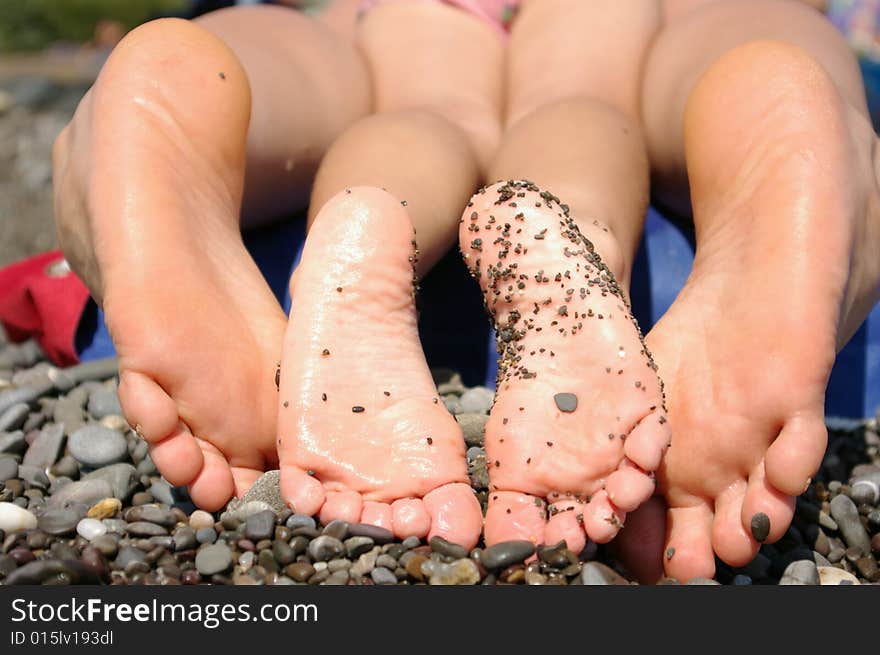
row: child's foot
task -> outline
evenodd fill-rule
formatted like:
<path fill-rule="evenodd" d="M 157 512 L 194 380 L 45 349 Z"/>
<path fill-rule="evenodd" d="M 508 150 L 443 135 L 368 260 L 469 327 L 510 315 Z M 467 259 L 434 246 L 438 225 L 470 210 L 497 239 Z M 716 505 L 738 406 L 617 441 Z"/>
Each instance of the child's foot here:
<path fill-rule="evenodd" d="M 666 384 L 674 439 L 661 478 L 669 506 L 664 562 L 667 573 L 683 579 L 714 574 L 713 551 L 732 566 L 748 563 L 762 542 L 779 540 L 791 522 L 795 496 L 805 490 L 825 451 L 824 394 L 836 350 L 851 336 L 870 309 L 878 279 L 878 205 L 871 151 L 875 138 L 865 119 L 846 109 L 827 74 L 805 52 L 778 44 L 761 43 L 742 47 L 718 61 L 693 91 L 686 118 L 687 156 L 698 234 L 694 268 L 680 296 L 647 338 Z"/>
<path fill-rule="evenodd" d="M 547 544 L 564 538 L 571 549 L 579 553 L 588 538 L 605 543 L 617 533 L 626 515 L 654 492 L 654 472 L 670 439 L 660 381 L 614 274 L 617 248 L 609 232 L 596 221 L 580 231 L 559 200 L 529 182 L 495 183 L 475 196 L 463 215 L 459 244 L 470 270 L 479 281 L 498 336 L 499 365 L 497 398 L 486 427 L 486 446 L 490 467 L 490 499 L 484 527 L 487 544 L 518 538 Z"/>
<path fill-rule="evenodd" d="M 402 205 L 385 191 L 360 186 L 337 195 L 322 208 L 310 230 L 297 275 L 292 313 L 285 339 L 281 373 L 278 446 L 282 473 L 282 495 L 297 512 L 385 527 L 398 536 L 440 536 L 469 548 L 477 543 L 483 522 L 479 504 L 468 483 L 464 443 L 460 429 L 439 398 L 420 346 L 414 302 L 414 265 L 416 254 L 413 227 Z"/>

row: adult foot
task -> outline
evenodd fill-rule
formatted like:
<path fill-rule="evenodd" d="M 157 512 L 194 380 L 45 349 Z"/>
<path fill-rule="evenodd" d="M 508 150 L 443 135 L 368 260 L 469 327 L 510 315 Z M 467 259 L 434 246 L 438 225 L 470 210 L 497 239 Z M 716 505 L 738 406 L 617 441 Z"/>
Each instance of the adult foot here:
<path fill-rule="evenodd" d="M 293 310 L 285 338 L 281 372 L 278 446 L 282 476 L 282 495 L 298 513 L 319 514 L 322 520 L 341 519 L 385 527 L 399 537 L 438 535 L 469 548 L 477 543 L 482 526 L 481 507 L 468 483 L 464 442 L 459 426 L 440 401 L 420 345 L 414 301 L 414 264 L 416 256 L 413 227 L 401 203 L 385 191 L 361 186 L 336 195 L 321 209 L 309 233 L 293 290 Z"/>
<path fill-rule="evenodd" d="M 880 234 L 877 189 L 871 151 L 876 139 L 866 119 L 845 105 L 825 71 L 803 51 L 782 44 L 765 42 L 742 46 L 718 60 L 697 85 L 686 113 L 687 156 L 697 231 L 697 251 L 692 273 L 678 298 L 647 338 L 667 386 L 669 411 L 674 437 L 660 476 L 669 507 L 663 560 L 667 572 L 681 579 L 714 575 L 714 553 L 733 566 L 746 564 L 762 543 L 780 539 L 791 522 L 795 496 L 804 491 L 823 456 L 827 438 L 823 412 L 824 394 L 836 352 L 856 330 L 874 302 L 880 272 L 875 254 Z"/>
<path fill-rule="evenodd" d="M 488 545 L 514 538 L 549 544 L 565 538 L 569 548 L 578 553 L 589 539 L 607 543 L 621 528 L 626 515 L 654 492 L 654 472 L 671 437 L 663 405 L 663 388 L 613 269 L 619 268 L 616 243 L 599 222 L 576 224 L 559 200 L 530 183 L 509 181 L 495 184 L 475 195 L 465 212 L 460 229 L 460 247 L 470 270 L 483 287 L 486 306 L 497 332 L 499 355 L 497 394 L 485 432 L 490 478 L 490 497 L 485 523 L 485 538 Z"/>

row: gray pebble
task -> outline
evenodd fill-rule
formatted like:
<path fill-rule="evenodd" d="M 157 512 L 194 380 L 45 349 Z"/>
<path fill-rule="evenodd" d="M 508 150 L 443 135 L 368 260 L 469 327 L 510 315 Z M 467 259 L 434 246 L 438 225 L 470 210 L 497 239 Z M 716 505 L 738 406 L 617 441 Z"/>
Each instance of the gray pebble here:
<path fill-rule="evenodd" d="M 819 525 L 824 528 L 830 531 L 838 531 L 838 525 L 834 519 L 827 513 L 823 511 L 820 511 L 818 519 Z"/>
<path fill-rule="evenodd" d="M 232 554 L 229 548 L 224 544 L 220 543 L 202 547 L 196 555 L 195 562 L 196 568 L 201 575 L 212 575 L 223 572 L 229 569 L 232 564 Z"/>
<path fill-rule="evenodd" d="M 69 482 L 52 494 L 48 503 L 53 506 L 62 506 L 74 503 L 80 503 L 90 506 L 101 500 L 113 496 L 113 491 L 107 480 L 97 479 Z"/>
<path fill-rule="evenodd" d="M 371 570 L 370 575 L 375 584 L 380 585 L 397 584 L 397 579 L 394 573 L 386 567 L 378 566 Z"/>
<path fill-rule="evenodd" d="M 127 522 L 148 522 L 169 528 L 174 526 L 177 522 L 177 518 L 173 511 L 165 507 L 153 504 L 146 504 L 128 509 L 125 513 L 124 517 Z"/>
<path fill-rule="evenodd" d="M 461 407 L 465 413 L 487 414 L 491 408 L 494 402 L 494 392 L 486 387 L 474 387 L 464 392 L 460 398 Z"/>
<path fill-rule="evenodd" d="M 57 477 L 62 477 L 74 478 L 79 476 L 79 466 L 75 459 L 69 455 L 65 455 L 60 459 L 51 467 L 50 472 Z"/>
<path fill-rule="evenodd" d="M 876 505 L 880 495 L 880 490 L 877 483 L 872 480 L 859 480 L 852 485 L 850 495 L 854 502 L 861 504 Z"/>
<path fill-rule="evenodd" d="M 21 403 L 29 404 L 33 402 L 50 391 L 53 387 L 52 383 L 48 379 L 43 383 L 34 384 L 10 389 L 0 392 L 0 414 L 5 413 L 11 406 Z"/>
<path fill-rule="evenodd" d="M 266 505 L 277 513 L 279 513 L 287 509 L 287 504 L 282 498 L 280 492 L 280 470 L 271 470 L 262 474 L 254 483 L 241 499 L 245 502 L 254 501 L 260 501 L 266 503 Z"/>
<path fill-rule="evenodd" d="M 68 449 L 71 455 L 80 463 L 91 468 L 100 468 L 120 461 L 126 458 L 128 454 L 127 444 L 123 435 L 117 431 L 98 425 L 87 425 L 73 432 L 68 439 Z"/>
<path fill-rule="evenodd" d="M 748 586 L 752 585 L 753 579 L 746 575 L 742 574 L 737 574 L 732 580 L 732 584 L 735 586 Z"/>
<path fill-rule="evenodd" d="M 766 540 L 769 534 L 771 527 L 769 516 L 761 511 L 752 516 L 750 523 L 751 532 L 754 539 L 760 543 Z"/>
<path fill-rule="evenodd" d="M 313 517 L 301 514 L 293 514 L 286 520 L 285 525 L 288 528 L 292 530 L 301 527 L 307 527 L 312 529 L 316 529 L 316 523 Z"/>
<path fill-rule="evenodd" d="M 136 471 L 139 476 L 147 475 L 148 476 L 157 475 L 158 470 L 149 454 L 145 454 L 136 465 Z"/>
<path fill-rule="evenodd" d="M 434 536 L 428 541 L 432 551 L 455 559 L 463 559 L 468 557 L 468 551 L 460 545 L 451 543 L 440 536 Z"/>
<path fill-rule="evenodd" d="M 0 433 L 0 453 L 15 454 L 21 454 L 26 451 L 27 445 L 23 431 L 15 431 L 8 433 Z"/>
<path fill-rule="evenodd" d="M 63 370 L 72 379 L 79 383 L 83 382 L 104 380 L 118 375 L 118 359 L 115 357 L 109 357 L 81 363 Z"/>
<path fill-rule="evenodd" d="M 406 538 L 401 542 L 401 546 L 406 550 L 410 550 L 417 547 L 421 545 L 421 539 L 415 536 L 411 536 Z"/>
<path fill-rule="evenodd" d="M 110 415 L 122 416 L 123 412 L 118 397 L 116 390 L 101 389 L 97 389 L 90 394 L 88 402 L 88 412 L 94 418 L 99 420 Z"/>
<path fill-rule="evenodd" d="M 395 558 L 391 556 L 386 553 L 383 553 L 377 556 L 376 562 L 376 566 L 384 567 L 390 570 L 394 570 L 398 566 L 398 562 Z"/>
<path fill-rule="evenodd" d="M 18 477 L 33 487 L 34 487 L 44 490 L 48 489 L 50 482 L 46 474 L 43 469 L 23 464 L 19 465 Z"/>
<path fill-rule="evenodd" d="M 16 403 L 4 411 L 0 416 L 0 432 L 6 432 L 16 430 L 22 427 L 27 419 L 30 412 L 29 404 L 24 403 Z"/>
<path fill-rule="evenodd" d="M 609 567 L 599 562 L 588 562 L 583 565 L 581 572 L 580 581 L 582 585 L 629 585 L 628 581 Z"/>
<path fill-rule="evenodd" d="M 475 489 L 488 489 L 489 484 L 489 480 L 487 460 L 485 450 L 481 447 L 472 446 L 467 450 L 466 457 L 469 478 L 471 486 Z"/>
<path fill-rule="evenodd" d="M 135 467 L 127 463 L 118 463 L 100 468 L 83 476 L 82 480 L 99 479 L 104 480 L 110 484 L 113 497 L 123 501 L 127 499 L 138 483 Z M 152 486 L 154 487 L 160 482 L 165 482 L 160 480 Z M 158 497 L 154 496 L 157 500 L 161 500 Z"/>
<path fill-rule="evenodd" d="M 451 585 L 477 585 L 480 581 L 480 572 L 475 562 L 468 558 L 459 559 L 450 564 L 439 562 L 431 562 L 429 584 L 446 586 Z M 423 569 L 428 563 L 427 561 L 423 566 Z"/>
<path fill-rule="evenodd" d="M 344 542 L 344 546 L 346 550 L 346 555 L 350 558 L 354 560 L 364 553 L 373 549 L 375 543 L 374 540 L 368 537 L 358 536 L 348 538 Z"/>
<path fill-rule="evenodd" d="M 388 529 L 368 524 L 358 523 L 354 523 L 348 525 L 348 534 L 351 536 L 358 536 L 369 537 L 377 544 L 384 544 L 393 541 L 394 537 L 392 532 Z"/>
<path fill-rule="evenodd" d="M 272 544 L 272 554 L 274 558 L 281 566 L 285 566 L 295 561 L 296 555 L 293 549 L 287 542 L 278 540 Z"/>
<path fill-rule="evenodd" d="M 799 560 L 793 562 L 787 566 L 779 582 L 780 585 L 819 585 L 820 583 L 818 570 L 815 562 L 808 560 Z"/>
<path fill-rule="evenodd" d="M 46 583 L 51 580 L 63 581 L 69 584 L 84 584 L 97 585 L 101 582 L 93 567 L 74 559 L 62 561 L 55 559 L 45 559 L 30 562 L 10 573 L 5 582 L 8 585 L 36 585 Z"/>
<path fill-rule="evenodd" d="M 346 539 L 348 537 L 349 529 L 349 523 L 342 520 L 332 520 L 322 529 L 322 534 L 333 537 L 341 541 Z"/>
<path fill-rule="evenodd" d="M 149 491 L 156 500 L 167 505 L 172 506 L 179 501 L 174 489 L 168 482 L 163 479 L 155 481 L 150 487 Z"/>
<path fill-rule="evenodd" d="M 271 538 L 274 534 L 276 515 L 273 510 L 265 510 L 248 516 L 245 522 L 245 537 L 254 541 Z"/>
<path fill-rule="evenodd" d="M 34 430 L 38 430 L 45 424 L 48 419 L 47 415 L 41 411 L 34 413 L 30 413 L 21 428 L 26 434 Z"/>
<path fill-rule="evenodd" d="M 38 525 L 39 529 L 48 534 L 58 536 L 72 534 L 80 520 L 86 517 L 88 510 L 88 506 L 84 504 L 78 504 L 74 503 L 64 507 L 52 507 L 43 512 L 38 518 Z"/>
<path fill-rule="evenodd" d="M 685 585 L 694 586 L 716 586 L 721 584 L 715 580 L 710 579 L 702 577 L 696 577 L 689 580 Z"/>
<path fill-rule="evenodd" d="M 484 567 L 491 570 L 501 569 L 522 562 L 535 553 L 535 546 L 532 542 L 523 540 L 514 540 L 496 544 L 485 549 L 482 553 L 480 560 Z"/>
<path fill-rule="evenodd" d="M 29 447 L 22 460 L 24 464 L 33 466 L 46 470 L 53 466 L 61 453 L 65 438 L 63 425 L 51 424 L 43 428 Z"/>
<path fill-rule="evenodd" d="M 859 548 L 864 555 L 871 552 L 870 538 L 861 522 L 858 510 L 852 500 L 847 496 L 840 494 L 831 500 L 830 507 L 831 515 L 838 524 L 841 535 L 849 546 Z"/>
<path fill-rule="evenodd" d="M 456 420 L 461 428 L 466 445 L 471 446 L 483 446 L 485 426 L 488 420 L 488 415 L 480 413 L 461 413 L 455 416 Z"/>
<path fill-rule="evenodd" d="M 451 395 L 447 395 L 442 397 L 443 402 L 448 412 L 454 416 L 455 416 L 463 412 L 462 406 L 458 396 Z"/>
<path fill-rule="evenodd" d="M 54 423 L 64 426 L 64 430 L 68 435 L 80 429 L 86 425 L 82 405 L 76 398 L 72 397 L 73 392 L 67 396 L 58 399 L 53 408 L 52 413 L 52 419 Z"/>
<path fill-rule="evenodd" d="M 188 550 L 197 547 L 197 543 L 203 543 L 201 542 L 197 542 L 197 534 L 189 525 L 183 525 L 176 527 L 172 534 L 173 544 L 174 551 Z"/>
<path fill-rule="evenodd" d="M 328 586 L 334 586 L 347 585 L 350 578 L 348 570 L 340 570 L 330 574 L 322 584 Z"/>
<path fill-rule="evenodd" d="M 195 537 L 199 544 L 213 544 L 217 539 L 217 534 L 214 528 L 202 528 L 195 532 Z"/>
<path fill-rule="evenodd" d="M 150 537 L 154 536 L 167 535 L 168 533 L 167 529 L 159 525 L 145 521 L 135 521 L 127 524 L 127 531 L 130 535 L 140 537 Z"/>
<path fill-rule="evenodd" d="M 343 556 L 345 550 L 342 542 L 334 537 L 326 535 L 321 535 L 312 540 L 308 546 L 308 554 L 313 562 L 319 562 L 326 561 Z"/>
<path fill-rule="evenodd" d="M 124 569 L 134 562 L 142 563 L 146 561 L 146 553 L 132 546 L 123 546 L 118 549 L 118 553 L 114 563 L 115 566 L 120 569 Z"/>
<path fill-rule="evenodd" d="M 577 408 L 578 404 L 578 399 L 575 393 L 567 392 L 562 392 L 554 394 L 554 401 L 557 407 L 561 412 L 568 413 L 574 412 Z"/>
<path fill-rule="evenodd" d="M 0 458 L 0 483 L 17 477 L 19 465 L 17 461 L 12 457 L 4 456 Z"/>

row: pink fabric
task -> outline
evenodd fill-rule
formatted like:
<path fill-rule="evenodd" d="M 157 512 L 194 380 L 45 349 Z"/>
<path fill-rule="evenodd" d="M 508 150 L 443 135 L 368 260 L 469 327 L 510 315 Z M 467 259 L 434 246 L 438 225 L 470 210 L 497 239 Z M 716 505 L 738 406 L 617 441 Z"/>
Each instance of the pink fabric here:
<path fill-rule="evenodd" d="M 415 0 L 425 2 L 439 2 L 458 7 L 474 15 L 488 23 L 506 35 L 510 23 L 517 10 L 520 0 Z M 390 1 L 405 1 L 403 0 L 363 0 L 360 9 L 362 13 L 379 4 Z"/>

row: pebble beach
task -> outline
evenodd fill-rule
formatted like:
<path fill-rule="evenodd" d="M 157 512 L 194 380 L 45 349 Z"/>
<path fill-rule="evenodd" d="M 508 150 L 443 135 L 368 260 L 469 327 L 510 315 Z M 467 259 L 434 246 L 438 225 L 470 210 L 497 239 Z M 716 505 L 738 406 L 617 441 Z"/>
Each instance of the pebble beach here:
<path fill-rule="evenodd" d="M 36 343 L 13 344 L 0 340 L 0 585 L 420 585 L 626 585 L 637 584 L 606 548 L 591 543 L 577 556 L 562 543 L 536 547 L 529 542 L 515 541 L 469 550 L 439 538 L 398 540 L 386 529 L 336 520 L 324 526 L 314 517 L 292 513 L 279 496 L 279 471 L 266 472 L 243 498 L 231 500 L 223 510 L 212 514 L 195 508 L 184 489 L 173 487 L 158 474 L 145 443 L 124 420 L 116 392 L 116 359 L 98 360 L 59 370 L 47 362 Z M 757 557 L 745 567 L 734 570 L 719 561 L 715 580 L 691 579 L 690 585 L 867 585 L 880 583 L 880 436 L 876 417 L 864 421 L 829 423 L 829 446 L 820 472 L 799 500 L 793 525 L 778 543 L 763 545 Z M 482 433 L 494 393 L 483 387 L 467 388 L 453 370 L 434 370 L 440 396 L 463 430 L 472 487 L 485 508 L 488 480 Z M 663 579 L 660 584 L 680 584 L 674 579 Z"/>

